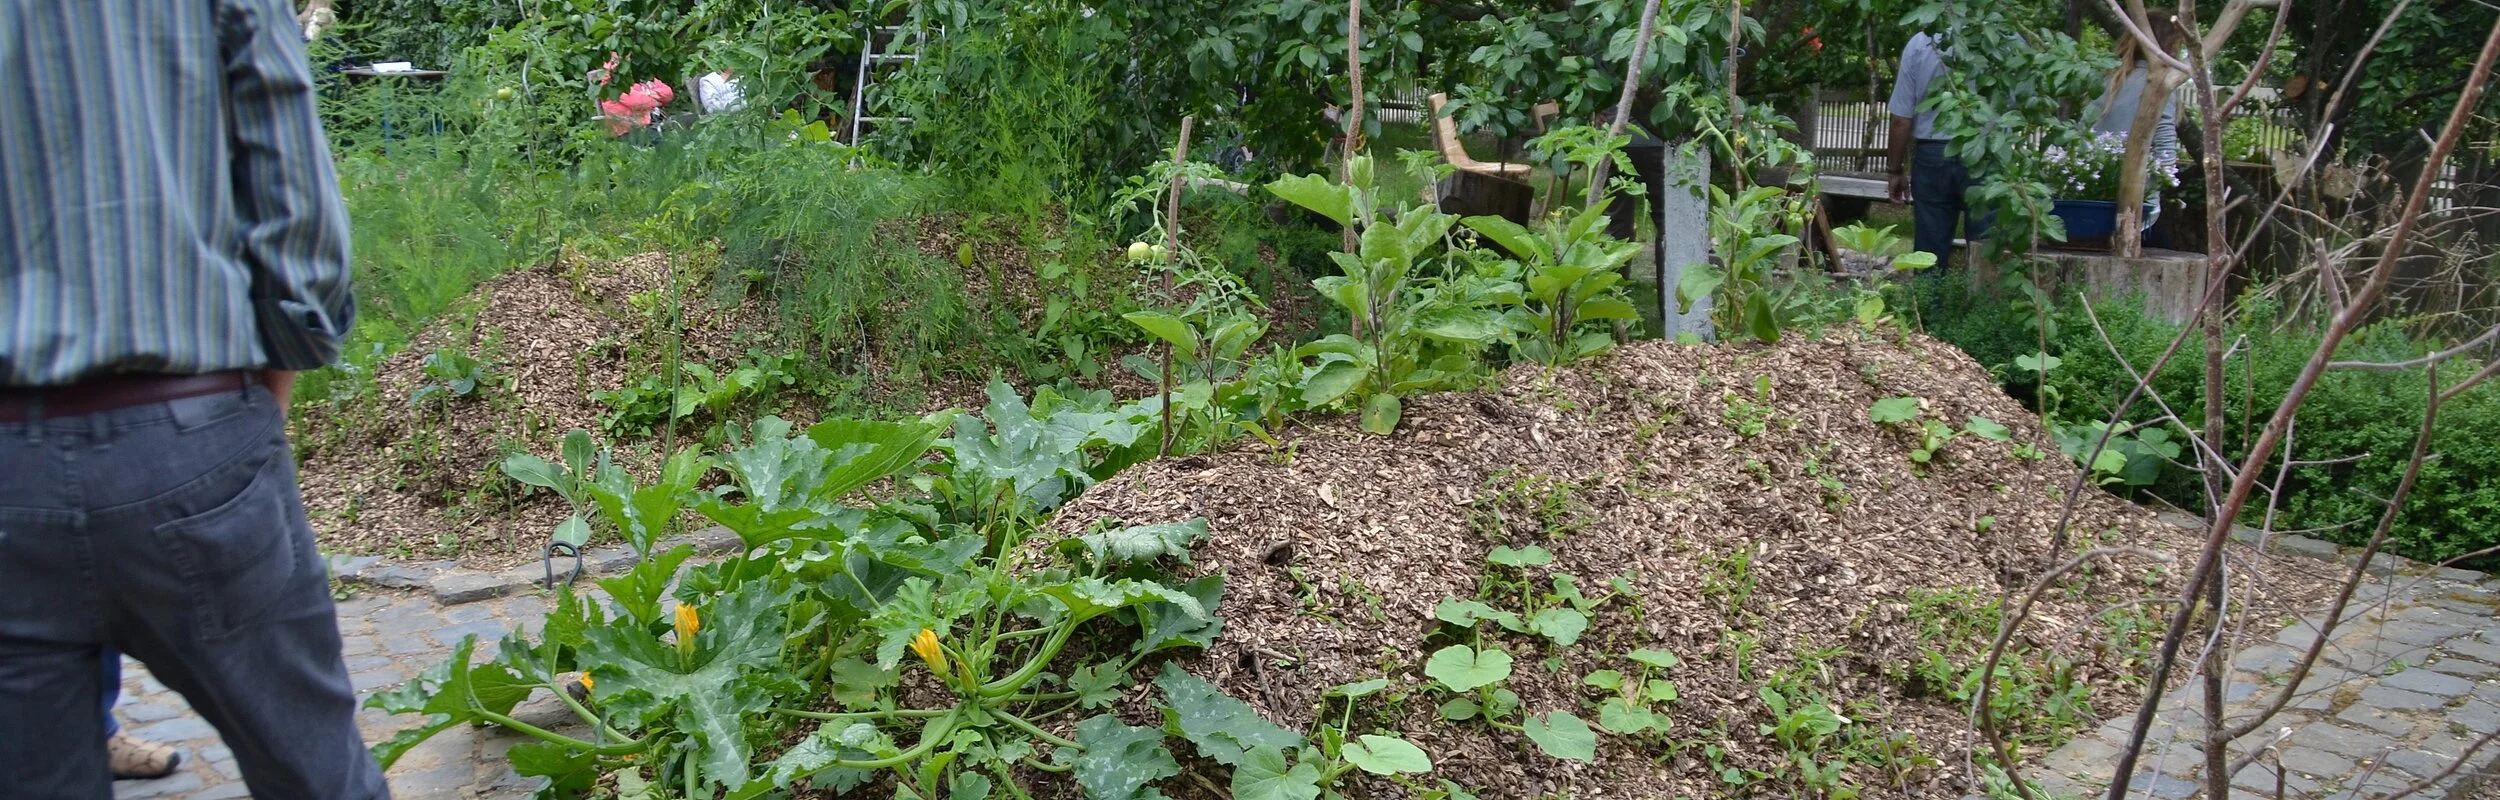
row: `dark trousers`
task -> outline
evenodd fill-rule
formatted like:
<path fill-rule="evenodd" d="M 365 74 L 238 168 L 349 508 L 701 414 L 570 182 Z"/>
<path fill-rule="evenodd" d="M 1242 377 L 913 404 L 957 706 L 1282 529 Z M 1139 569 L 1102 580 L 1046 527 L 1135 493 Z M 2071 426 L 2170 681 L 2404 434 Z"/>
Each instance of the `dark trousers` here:
<path fill-rule="evenodd" d="M 1934 254 L 1938 268 L 1946 265 L 1952 252 L 1957 228 L 1967 215 L 1965 195 L 1971 181 L 1962 161 L 1946 156 L 1946 145 L 1943 141 L 1921 140 L 1916 143 L 1911 173 L 1913 204 L 1913 237 L 1916 250 Z"/>
<path fill-rule="evenodd" d="M 108 647 L 138 658 L 218 730 L 254 796 L 268 800 L 362 800 L 389 796 L 383 777 L 361 741 L 324 565 L 304 514 L 281 411 L 264 388 L 247 389 L 85 415 L 0 423 L 0 796 L 18 800 L 102 800 L 113 796 L 99 705 L 108 690 L 98 663 Z"/>

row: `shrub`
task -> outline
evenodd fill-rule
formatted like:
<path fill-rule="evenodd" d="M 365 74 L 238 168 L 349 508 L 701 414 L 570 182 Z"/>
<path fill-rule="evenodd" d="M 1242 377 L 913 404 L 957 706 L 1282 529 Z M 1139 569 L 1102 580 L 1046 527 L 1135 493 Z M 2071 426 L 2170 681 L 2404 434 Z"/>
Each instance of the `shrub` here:
<path fill-rule="evenodd" d="M 2428 398 L 2428 377 L 2422 368 L 2397 372 L 2327 372 L 2307 397 L 2289 443 L 2294 460 L 2331 463 L 2294 468 L 2275 507 L 2274 528 L 2357 545 L 2365 542 L 2401 478 Z M 2500 485 L 2486 477 L 2500 473 L 2500 391 L 2484 385 L 2442 404 L 2426 462 L 2384 549 L 2414 559 L 2436 562 L 2500 545 Z M 2137 302 L 2101 302 L 2092 307 L 2109 339 L 2106 345 L 2079 301 L 2070 299 L 2049 312 L 2047 350 L 2060 361 L 2047 377 L 2052 403 L 2069 423 L 2104 419 L 2136 381 L 2112 353 L 2113 347 L 2139 368 L 2150 366 L 2180 327 L 2146 315 Z M 2238 459 L 2281 400 L 2320 338 L 2302 323 L 2281 321 L 2270 305 L 2250 302 L 2227 333 L 2245 349 L 2226 364 L 2226 451 Z M 1970 296 L 1954 279 L 1928 286 L 1929 303 L 1942 309 L 1929 333 L 1959 346 L 1998 374 L 2008 392 L 2036 407 L 2044 397 L 2034 372 L 2013 367 L 2014 358 L 2040 350 L 2041 326 L 2038 317 Z M 2179 415 L 2196 425 L 2202 419 L 2200 339 L 2191 339 L 2152 384 Z M 2409 335 L 2399 320 L 2369 326 L 2345 340 L 2337 359 L 2400 362 L 2438 348 Z M 2202 486 L 2194 474 L 2172 466 L 2147 491 L 2184 508 L 2203 507 Z M 2441 368 L 2442 380 L 2452 384 L 2480 367 L 2477 363 L 2452 361 Z M 2246 525 L 2262 522 L 2268 503 L 2262 489 L 2242 517 Z M 2158 418 L 2160 406 L 2142 399 L 2128 413 L 2133 422 Z M 2467 566 L 2500 566 L 2500 559 L 2487 555 L 2468 561 Z"/>

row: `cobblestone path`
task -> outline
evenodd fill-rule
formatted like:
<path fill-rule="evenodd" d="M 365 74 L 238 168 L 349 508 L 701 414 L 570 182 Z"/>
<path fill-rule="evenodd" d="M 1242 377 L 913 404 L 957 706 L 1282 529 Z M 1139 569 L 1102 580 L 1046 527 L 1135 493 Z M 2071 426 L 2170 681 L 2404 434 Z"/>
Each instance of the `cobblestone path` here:
<path fill-rule="evenodd" d="M 534 631 L 548 608 L 542 595 L 526 594 L 446 606 L 426 592 L 370 590 L 338 604 L 347 667 L 360 698 L 398 685 L 442 661 L 464 636 L 475 634 L 488 644 L 515 628 Z M 153 679 L 142 665 L 126 658 L 123 694 L 116 710 L 128 731 L 151 741 L 176 743 L 186 751 L 181 771 L 168 778 L 150 781 L 117 782 L 116 798 L 164 798 L 168 800 L 220 800 L 249 797 L 233 759 L 209 724 L 192 712 L 182 698 Z M 388 774 L 397 800 L 445 800 L 528 797 L 538 781 L 511 774 L 503 752 L 526 738 L 499 730 L 459 726 L 445 731 L 404 756 Z M 414 716 L 394 716 L 370 709 L 359 711 L 358 723 L 368 742 L 380 741 L 419 722 Z M 492 648 L 481 645 L 480 659 L 491 657 Z"/>
<path fill-rule="evenodd" d="M 2500 581 L 2462 570 L 2436 570 L 2423 575 L 2383 575 L 2362 586 L 2334 637 L 2283 713 L 2235 746 L 2234 756 L 2281 740 L 2233 777 L 2234 796 L 2273 798 L 2279 778 L 2284 798 L 2368 798 L 2385 796 L 2445 773 L 2481 735 L 2500 729 Z M 2193 681 L 2169 695 L 2130 784 L 2130 798 L 2183 798 L 2201 796 L 2203 755 L 2202 683 Z M 2226 720 L 2236 725 L 2280 695 L 2291 669 L 2317 637 L 2325 617 L 2322 610 L 2268 637 L 2258 632 L 2237 655 L 2225 684 Z M 2054 792 L 2097 797 L 2107 790 L 2108 773 L 2133 724 L 2133 710 L 2044 758 L 2036 776 Z M 2500 799 L 2500 744 L 2472 753 L 2461 766 L 2411 797 L 2435 800 Z"/>

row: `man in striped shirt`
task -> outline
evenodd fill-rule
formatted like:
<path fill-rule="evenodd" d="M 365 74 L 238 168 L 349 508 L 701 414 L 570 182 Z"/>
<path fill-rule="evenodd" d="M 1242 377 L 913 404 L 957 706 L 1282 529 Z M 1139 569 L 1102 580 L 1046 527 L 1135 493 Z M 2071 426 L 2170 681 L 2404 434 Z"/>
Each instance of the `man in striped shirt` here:
<path fill-rule="evenodd" d="M 255 797 L 357 800 L 389 794 L 359 735 L 324 565 L 302 509 L 283 421 L 293 373 L 329 364 L 353 318 L 344 212 L 318 120 L 302 42 L 286 0 L 0 0 L 0 84 L 16 102 L 0 119 L 0 797 L 93 800 L 113 796 L 99 705 L 111 691 L 97 664 L 108 648 L 133 655 L 218 729 Z"/>

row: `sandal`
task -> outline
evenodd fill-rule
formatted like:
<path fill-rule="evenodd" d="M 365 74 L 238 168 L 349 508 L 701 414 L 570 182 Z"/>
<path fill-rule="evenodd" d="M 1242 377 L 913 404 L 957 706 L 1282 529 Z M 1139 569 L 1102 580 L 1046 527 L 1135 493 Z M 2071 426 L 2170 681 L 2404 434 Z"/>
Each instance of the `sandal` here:
<path fill-rule="evenodd" d="M 126 733 L 115 733 L 107 742 L 108 760 L 114 779 L 119 780 L 162 778 L 172 774 L 182 761 L 182 752 L 176 746 L 139 739 Z"/>

